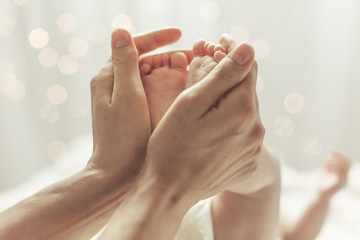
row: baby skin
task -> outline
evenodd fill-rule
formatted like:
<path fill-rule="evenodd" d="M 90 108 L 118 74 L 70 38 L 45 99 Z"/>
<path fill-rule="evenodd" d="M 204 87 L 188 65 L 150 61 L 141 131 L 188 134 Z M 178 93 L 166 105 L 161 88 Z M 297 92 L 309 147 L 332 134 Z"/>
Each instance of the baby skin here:
<path fill-rule="evenodd" d="M 315 188 L 315 192 L 302 213 L 298 218 L 289 221 L 283 222 L 282 230 L 283 240 L 312 240 L 316 238 L 325 222 L 330 206 L 330 202 L 334 195 L 346 186 L 348 172 L 351 166 L 351 160 L 342 154 L 334 151 L 324 162 L 321 171 L 318 185 Z"/>
<path fill-rule="evenodd" d="M 218 44 L 201 41 L 196 42 L 193 48 L 194 57 L 188 69 L 188 62 L 186 56 L 181 53 L 176 53 L 170 56 L 166 54 L 147 57 L 142 59 L 139 66 L 151 116 L 153 130 L 176 98 L 183 90 L 189 88 L 203 79 L 212 71 L 221 60 L 230 55 L 231 51 L 239 51 L 240 47 L 228 36 L 223 36 Z M 264 226 L 274 229 L 278 218 L 276 214 L 278 207 L 279 183 L 279 161 L 264 148 L 264 152 L 259 158 L 259 170 L 257 175 L 245 182 L 233 185 L 226 191 L 218 195 L 213 201 L 213 221 L 215 237 L 224 240 L 237 238 L 244 233 L 246 239 L 246 231 L 252 227 L 239 228 L 249 222 L 249 216 L 259 223 L 256 214 L 246 212 L 256 198 L 257 209 L 262 198 L 266 200 L 263 204 L 263 210 L 259 216 L 264 220 L 264 214 L 267 210 L 268 221 L 264 221 Z M 308 204 L 300 217 L 296 219 L 291 219 L 281 226 L 281 234 L 284 240 L 315 239 L 324 224 L 329 207 L 329 202 L 334 195 L 345 186 L 351 161 L 340 153 L 333 153 L 324 163 L 315 198 Z M 254 232 L 249 232 L 253 239 L 268 239 L 269 235 L 254 237 Z M 214 103 L 215 108 L 226 96 L 220 96 L 218 102 Z M 267 234 L 274 235 L 270 229 Z M 241 217 L 245 217 L 245 221 L 241 221 Z M 273 200 L 271 205 L 269 199 Z"/>
<path fill-rule="evenodd" d="M 326 158 L 323 164 L 320 176 L 318 188 L 318 194 L 324 199 L 329 199 L 333 197 L 337 192 L 344 188 L 347 182 L 347 177 L 349 170 L 351 166 L 351 162 L 350 159 L 340 153 L 336 152 L 332 152 L 328 158 Z"/>
<path fill-rule="evenodd" d="M 269 239 L 270 235 L 275 236 L 278 217 L 278 212 L 279 192 L 280 188 L 279 179 L 278 162 L 264 149 L 259 161 L 261 170 L 257 176 L 245 181 L 241 184 L 236 184 L 229 190 L 219 194 L 212 202 L 213 210 L 214 235 L 219 239 L 248 239 L 248 236 L 253 236 L 253 239 Z M 245 44 L 233 46 L 228 45 L 229 40 L 225 37 L 221 39 L 220 44 L 214 44 L 203 41 L 196 42 L 193 48 L 194 58 L 189 67 L 189 73 L 186 72 L 185 61 L 185 57 L 182 55 L 184 65 L 179 68 L 172 68 L 176 54 L 170 57 L 161 55 L 142 60 L 140 63 L 140 70 L 143 80 L 144 89 L 147 95 L 153 128 L 155 128 L 157 124 L 172 102 L 182 90 L 189 88 L 203 80 L 212 70 L 216 71 L 216 67 L 219 62 L 223 60 L 230 64 L 238 64 L 238 66 L 243 72 L 244 79 L 249 74 L 256 74 L 256 67 L 254 68 L 253 49 Z M 261 214 L 255 214 L 248 209 L 254 209 L 253 204 L 255 204 L 262 209 Z M 252 58 L 248 59 L 242 58 L 242 51 L 251 51 Z M 226 96 L 219 96 L 218 101 L 213 103 L 216 108 L 222 101 L 226 101 Z M 253 221 L 258 223 L 264 231 L 259 231 L 251 225 Z M 253 194 L 251 199 L 243 196 L 247 194 Z M 165 62 L 165 66 L 158 62 Z M 188 81 L 184 80 L 188 74 Z M 231 97 L 232 91 L 227 95 Z M 254 203 L 254 198 L 259 200 Z M 228 80 L 232 79 L 231 75 Z"/>
<path fill-rule="evenodd" d="M 150 113 L 152 129 L 153 131 L 162 117 L 179 94 L 184 90 L 188 73 L 187 66 L 188 68 L 188 61 L 186 56 L 183 52 L 173 53 L 170 57 L 167 53 L 145 57 L 145 58 L 140 61 L 139 67 L 143 85 L 146 95 Z"/>
<path fill-rule="evenodd" d="M 146 57 L 140 60 L 139 67 L 142 80 L 148 103 L 151 119 L 152 129 L 153 131 L 159 122 L 176 98 L 182 91 L 198 82 L 206 76 L 225 55 L 225 49 L 220 45 L 216 45 L 201 41 L 194 45 L 194 51 L 197 56 L 201 56 L 201 59 L 195 58 L 191 63 L 189 72 L 188 69 L 188 60 L 186 55 L 181 52 L 174 53 L 170 55 L 166 53 Z M 216 46 L 216 57 L 211 56 L 209 52 L 214 55 L 215 51 Z M 188 74 L 190 75 L 188 79 Z"/>

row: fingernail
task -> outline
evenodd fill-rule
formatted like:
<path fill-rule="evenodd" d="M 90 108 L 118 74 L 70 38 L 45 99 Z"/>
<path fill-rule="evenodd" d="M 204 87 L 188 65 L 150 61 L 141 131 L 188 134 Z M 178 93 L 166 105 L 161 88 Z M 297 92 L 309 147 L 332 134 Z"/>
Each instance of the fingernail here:
<path fill-rule="evenodd" d="M 129 39 L 128 35 L 122 34 L 121 36 L 117 36 L 114 40 L 115 44 L 114 42 L 114 47 L 117 48 L 121 48 L 126 46 L 129 45 Z"/>
<path fill-rule="evenodd" d="M 241 45 L 237 47 L 231 52 L 230 51 L 229 57 L 234 61 L 240 65 L 245 65 L 253 56 L 253 49 L 247 45 L 241 44 Z"/>

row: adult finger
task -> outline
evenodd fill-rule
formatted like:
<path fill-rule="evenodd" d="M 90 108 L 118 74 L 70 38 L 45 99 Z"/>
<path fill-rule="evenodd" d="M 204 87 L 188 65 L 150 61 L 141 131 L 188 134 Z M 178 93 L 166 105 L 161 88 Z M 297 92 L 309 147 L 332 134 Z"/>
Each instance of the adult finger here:
<path fill-rule="evenodd" d="M 223 114 L 229 113 L 233 113 L 242 116 L 248 115 L 250 121 L 254 115 L 254 114 L 258 114 L 258 105 L 256 91 L 257 69 L 257 64 L 258 63 L 254 62 L 251 67 L 250 71 L 243 80 L 242 82 L 228 92 L 225 98 L 219 103 L 219 107 Z"/>
<path fill-rule="evenodd" d="M 165 46 L 177 41 L 181 36 L 181 30 L 177 28 L 168 28 L 166 29 L 162 29 L 155 31 L 135 36 L 134 40 L 138 53 L 139 56 L 146 53 L 156 49 L 160 47 Z M 187 55 L 189 63 L 192 60 L 193 56 L 191 50 L 179 50 Z M 179 52 L 177 51 L 173 51 L 168 53 L 171 55 L 175 52 Z M 109 62 L 113 61 L 110 57 Z"/>
<path fill-rule="evenodd" d="M 143 91 L 143 87 L 141 82 L 139 70 L 138 65 L 138 54 L 134 41 L 129 33 L 124 29 L 118 29 L 113 32 L 112 37 L 112 60 L 114 71 L 114 84 L 112 94 L 112 101 L 116 101 L 116 98 L 120 98 L 124 91 L 128 92 Z"/>
<path fill-rule="evenodd" d="M 242 81 L 246 76 L 250 70 L 253 64 L 254 60 L 254 51 L 252 47 L 244 43 L 240 44 L 223 59 L 204 79 L 194 86 L 194 89 L 197 93 L 198 99 L 201 103 L 201 107 L 203 112 L 201 116 L 219 100 L 223 96 Z"/>
<path fill-rule="evenodd" d="M 187 58 L 188 63 L 189 63 L 193 60 L 194 56 L 193 52 L 194 51 L 185 49 L 183 50 L 178 50 L 170 51 L 162 53 L 158 53 L 161 54 L 167 54 L 170 59 L 174 54 L 181 53 L 185 54 Z M 148 56 L 144 55 L 146 56 L 140 57 L 139 64 L 140 65 L 142 65 L 144 61 Z"/>
<path fill-rule="evenodd" d="M 113 85 L 114 81 L 113 76 L 113 67 L 111 63 L 107 63 L 100 71 L 97 75 L 92 78 L 91 83 L 91 98 L 93 103 L 96 104 L 109 104 L 111 101 Z"/>
<path fill-rule="evenodd" d="M 172 43 L 178 40 L 181 36 L 181 30 L 177 28 L 166 28 L 168 29 L 163 29 L 139 35 L 134 37 L 134 41 L 138 51 L 138 54 L 141 55 L 145 53 L 149 52 L 158 48 Z"/>

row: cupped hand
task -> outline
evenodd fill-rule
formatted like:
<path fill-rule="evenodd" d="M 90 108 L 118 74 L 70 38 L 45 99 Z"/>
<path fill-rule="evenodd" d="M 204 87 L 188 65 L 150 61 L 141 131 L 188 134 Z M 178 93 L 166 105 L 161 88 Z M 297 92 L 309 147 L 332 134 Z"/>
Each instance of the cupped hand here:
<path fill-rule="evenodd" d="M 233 48 L 229 54 L 200 81 L 180 94 L 163 118 L 151 136 L 149 141 L 147 153 L 147 177 L 152 178 L 166 186 L 173 188 L 178 195 L 173 197 L 190 196 L 196 201 L 214 195 L 240 180 L 244 180 L 253 175 L 257 167 L 256 161 L 261 149 L 264 133 L 264 129 L 259 116 L 257 99 L 255 90 L 257 74 L 257 65 L 254 61 L 254 53 L 252 48 L 244 43 Z M 189 78 L 193 76 L 190 71 L 188 82 L 193 80 Z M 194 52 L 196 59 L 198 53 Z"/>
<path fill-rule="evenodd" d="M 145 94 L 140 77 L 138 65 L 138 59 L 140 55 L 160 47 L 171 43 L 179 39 L 181 34 L 180 30 L 175 28 L 171 28 L 148 33 L 134 38 L 125 30 L 121 29 L 113 31 L 112 38 L 112 57 L 100 72 L 92 79 L 91 84 L 93 129 L 94 147 L 93 154 L 88 164 L 88 167 L 100 170 L 111 177 L 121 178 L 122 181 L 131 183 L 140 170 L 144 161 L 148 139 L 149 139 L 151 130 L 150 125 L 150 117 Z"/>

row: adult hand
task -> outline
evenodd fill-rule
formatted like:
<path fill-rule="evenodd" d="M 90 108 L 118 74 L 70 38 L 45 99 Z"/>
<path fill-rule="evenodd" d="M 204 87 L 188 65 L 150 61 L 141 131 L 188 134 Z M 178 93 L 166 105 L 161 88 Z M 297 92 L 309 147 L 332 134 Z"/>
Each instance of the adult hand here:
<path fill-rule="evenodd" d="M 114 31 L 112 38 L 112 57 L 107 64 L 91 82 L 94 149 L 93 154 L 88 164 L 88 167 L 103 170 L 110 176 L 122 177 L 122 180 L 131 182 L 139 171 L 144 161 L 147 143 L 150 135 L 150 118 L 145 95 L 141 81 L 138 66 L 138 56 L 162 46 L 169 44 L 179 39 L 181 35 L 180 29 L 171 28 L 157 31 L 138 36 L 132 39 L 129 33 L 122 29 Z M 184 51 L 190 60 L 192 58 L 190 51 Z"/>
<path fill-rule="evenodd" d="M 36 193 L 0 214 L 0 239 L 64 239 L 88 239 L 102 228 L 122 200 L 143 162 L 147 140 L 150 133 L 150 120 L 146 117 L 147 108 L 138 70 L 138 52 L 143 53 L 175 41 L 180 37 L 180 31 L 176 29 L 166 29 L 140 36 L 133 41 L 127 32 L 123 30 L 115 31 L 113 35 L 113 59 L 92 81 L 92 96 L 94 139 L 94 153 L 85 169 Z M 117 42 L 122 37 L 128 37 L 128 41 Z M 129 44 L 120 48 L 115 47 L 125 45 Z M 138 50 L 134 47 L 137 43 Z"/>
<path fill-rule="evenodd" d="M 187 193 L 197 200 L 211 196 L 223 190 L 239 180 L 244 180 L 255 173 L 257 166 L 256 161 L 261 149 L 264 132 L 258 110 L 258 104 L 255 90 L 257 74 L 257 65 L 254 61 L 254 53 L 252 48 L 245 44 L 240 44 L 231 49 L 229 54 L 202 80 L 181 93 L 159 124 L 152 135 L 148 146 L 147 163 L 152 176 L 159 179 L 161 183 L 166 185 L 177 191 L 175 198 Z M 190 69 L 189 77 L 198 76 L 202 74 L 192 74 Z M 196 59 L 198 53 L 194 51 Z M 190 77 L 187 81 L 193 81 Z"/>
<path fill-rule="evenodd" d="M 236 47 L 202 80 L 180 94 L 160 122 L 151 136 L 148 145 L 145 167 L 137 182 L 111 219 L 100 239 L 169 239 L 173 238 L 182 218 L 190 207 L 199 200 L 214 195 L 240 180 L 244 180 L 253 175 L 257 168 L 257 158 L 262 149 L 262 142 L 264 134 L 264 129 L 260 120 L 255 90 L 257 66 L 254 60 L 254 54 L 252 48 L 245 43 Z M 194 51 L 196 59 L 198 52 Z M 199 76 L 202 74 L 195 74 L 191 76 Z"/>

